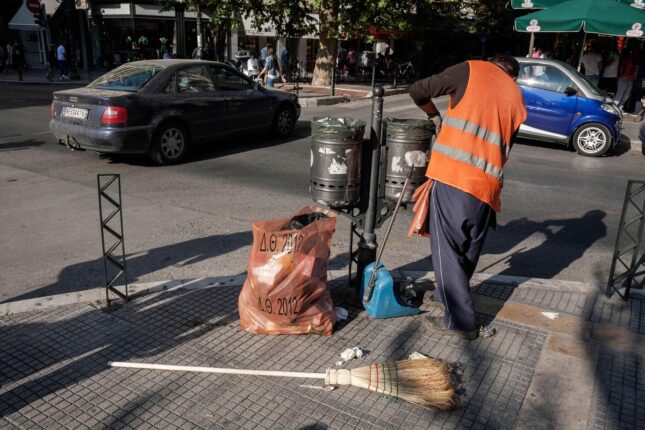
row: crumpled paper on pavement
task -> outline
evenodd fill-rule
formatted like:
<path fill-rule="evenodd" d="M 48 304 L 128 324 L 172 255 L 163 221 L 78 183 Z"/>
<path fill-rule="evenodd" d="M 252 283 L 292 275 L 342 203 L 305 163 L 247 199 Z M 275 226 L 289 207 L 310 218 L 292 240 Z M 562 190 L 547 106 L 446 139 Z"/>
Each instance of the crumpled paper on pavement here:
<path fill-rule="evenodd" d="M 361 358 L 363 355 L 363 351 L 361 348 L 357 347 L 352 347 L 354 348 L 349 348 L 343 351 L 340 355 L 342 359 L 341 361 L 336 362 L 336 366 L 341 366 L 345 363 L 349 361 L 357 358 Z"/>
<path fill-rule="evenodd" d="M 412 352 L 409 356 L 408 359 L 412 360 L 425 359 L 429 358 L 429 357 L 425 355 L 415 351 L 416 352 Z"/>

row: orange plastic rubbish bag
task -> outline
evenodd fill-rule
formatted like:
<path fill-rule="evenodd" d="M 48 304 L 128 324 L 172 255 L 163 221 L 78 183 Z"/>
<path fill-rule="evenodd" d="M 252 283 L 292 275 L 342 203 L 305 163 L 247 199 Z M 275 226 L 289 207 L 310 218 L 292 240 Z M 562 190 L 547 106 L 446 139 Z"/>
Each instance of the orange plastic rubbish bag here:
<path fill-rule="evenodd" d="M 238 300 L 241 328 L 249 332 L 259 334 L 304 334 L 311 333 L 331 335 L 336 318 L 335 310 L 327 284 L 327 270 L 333 235 L 336 224 L 336 217 L 333 212 L 312 206 L 305 206 L 291 218 L 253 222 L 253 243 L 249 258 L 247 276 Z"/>
<path fill-rule="evenodd" d="M 416 202 L 413 207 L 414 216 L 411 224 L 408 230 L 408 236 L 418 235 L 425 237 L 429 237 L 429 222 L 428 218 L 429 206 L 429 197 L 432 186 L 432 180 L 429 179 L 416 189 L 413 195 L 413 200 Z"/>

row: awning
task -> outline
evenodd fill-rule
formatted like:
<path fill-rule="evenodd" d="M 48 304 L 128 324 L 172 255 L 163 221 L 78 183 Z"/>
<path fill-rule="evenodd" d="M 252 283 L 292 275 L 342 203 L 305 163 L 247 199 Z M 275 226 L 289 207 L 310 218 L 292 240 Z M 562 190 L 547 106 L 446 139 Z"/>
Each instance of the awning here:
<path fill-rule="evenodd" d="M 35 23 L 35 19 L 32 12 L 27 9 L 25 0 L 9 23 L 8 26 L 10 29 L 24 31 L 39 31 L 44 28 Z"/>

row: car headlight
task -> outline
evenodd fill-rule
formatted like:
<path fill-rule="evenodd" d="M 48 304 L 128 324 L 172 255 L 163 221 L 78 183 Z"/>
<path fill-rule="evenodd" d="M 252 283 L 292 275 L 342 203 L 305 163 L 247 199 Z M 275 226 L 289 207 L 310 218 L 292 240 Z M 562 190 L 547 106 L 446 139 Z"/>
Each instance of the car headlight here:
<path fill-rule="evenodd" d="M 622 117 L 620 110 L 612 103 L 603 103 L 601 106 L 602 109 L 608 112 L 617 116 Z"/>

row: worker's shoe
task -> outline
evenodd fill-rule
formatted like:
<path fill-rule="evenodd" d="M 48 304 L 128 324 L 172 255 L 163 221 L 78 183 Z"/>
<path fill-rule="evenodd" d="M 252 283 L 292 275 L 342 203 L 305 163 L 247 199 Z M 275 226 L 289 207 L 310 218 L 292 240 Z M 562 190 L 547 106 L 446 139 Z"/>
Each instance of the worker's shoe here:
<path fill-rule="evenodd" d="M 439 333 L 443 335 L 455 336 L 467 340 L 472 340 L 476 339 L 479 335 L 479 329 L 474 329 L 470 331 L 465 331 L 454 329 L 449 328 L 444 325 L 443 318 L 442 316 L 429 316 L 427 317 L 423 317 L 422 320 L 426 328 L 432 331 Z"/>

